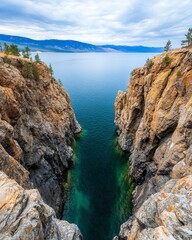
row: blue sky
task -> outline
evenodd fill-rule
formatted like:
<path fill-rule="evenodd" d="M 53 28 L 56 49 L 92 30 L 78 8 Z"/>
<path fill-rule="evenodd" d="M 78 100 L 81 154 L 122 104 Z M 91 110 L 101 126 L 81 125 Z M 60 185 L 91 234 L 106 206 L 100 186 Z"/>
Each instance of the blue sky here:
<path fill-rule="evenodd" d="M 178 47 L 188 28 L 192 26 L 191 1 L 189 0 L 128 0 L 48 0 L 1 0 L 0 5 L 0 33 L 14 35 L 23 36 L 35 39 L 70 39 L 97 44 L 117 44 L 155 46 L 164 46 L 167 40 L 170 39 L 174 47 Z"/>

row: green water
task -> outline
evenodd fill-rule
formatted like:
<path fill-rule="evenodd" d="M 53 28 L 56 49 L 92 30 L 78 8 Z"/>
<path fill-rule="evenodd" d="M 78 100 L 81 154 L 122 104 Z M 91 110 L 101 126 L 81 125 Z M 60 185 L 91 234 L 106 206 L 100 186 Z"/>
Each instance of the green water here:
<path fill-rule="evenodd" d="M 128 173 L 127 156 L 123 154 L 114 141 L 110 141 L 110 139 L 99 142 L 99 139 L 94 139 L 94 136 L 89 136 L 87 131 L 83 130 L 81 137 L 74 143 L 74 150 L 75 154 L 74 159 L 75 163 L 75 167 L 69 172 L 68 177 L 69 192 L 64 214 L 64 218 L 71 222 L 77 223 L 81 230 L 85 239 L 111 239 L 118 232 L 120 224 L 126 220 L 131 213 L 131 195 L 133 188 L 133 184 L 128 177 Z M 90 145 L 98 141 L 99 146 L 96 147 Z M 85 166 L 89 160 L 89 166 Z M 83 148 L 87 145 L 87 149 Z M 89 152 L 91 149 L 91 155 Z"/>
<path fill-rule="evenodd" d="M 117 92 L 120 89 L 125 91 L 129 80 L 130 73 L 134 67 L 142 66 L 148 57 L 152 58 L 152 54 L 130 54 L 104 53 L 75 54 L 53 53 L 42 53 L 40 56 L 46 63 L 52 63 L 55 73 L 56 78 L 61 80 L 71 99 L 74 110 L 78 120 L 82 127 L 83 131 L 73 145 L 74 151 L 74 167 L 68 172 L 68 180 L 65 184 L 66 191 L 65 198 L 66 201 L 63 218 L 72 223 L 76 223 L 79 227 L 84 237 L 84 240 L 110 240 L 118 233 L 120 225 L 130 216 L 132 207 L 131 204 L 131 194 L 134 187 L 128 175 L 128 157 L 119 149 L 116 141 L 114 119 L 114 103 Z"/>

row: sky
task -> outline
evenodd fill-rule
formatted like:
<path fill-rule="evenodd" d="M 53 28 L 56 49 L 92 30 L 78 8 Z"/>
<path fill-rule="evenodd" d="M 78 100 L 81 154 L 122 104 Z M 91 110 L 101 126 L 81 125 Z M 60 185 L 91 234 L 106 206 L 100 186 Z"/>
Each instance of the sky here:
<path fill-rule="evenodd" d="M 137 45 L 154 46 L 164 46 L 166 42 L 170 39 L 174 47 L 179 47 L 180 43 L 188 29 L 192 27 L 191 0 L 101 0 L 13 0 L 1 0 L 0 5 L 0 34 L 6 34 L 27 37 L 35 39 L 70 39 L 95 44 Z"/>

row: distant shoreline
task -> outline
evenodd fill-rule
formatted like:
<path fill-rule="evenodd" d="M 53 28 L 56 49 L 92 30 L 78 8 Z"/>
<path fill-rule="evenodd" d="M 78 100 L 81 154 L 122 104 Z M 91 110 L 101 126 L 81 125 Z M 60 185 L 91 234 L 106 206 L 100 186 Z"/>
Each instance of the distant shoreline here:
<path fill-rule="evenodd" d="M 72 53 L 91 53 L 89 52 L 96 53 L 159 53 L 163 52 L 164 49 L 161 47 L 136 46 L 116 45 L 95 45 L 87 43 L 71 40 L 59 40 L 55 39 L 45 40 L 36 40 L 28 38 L 23 37 L 0 34 L 0 43 L 2 44 L 5 42 L 9 44 L 13 43 L 18 45 L 21 49 L 27 46 L 31 49 L 32 52 L 51 52 Z"/>

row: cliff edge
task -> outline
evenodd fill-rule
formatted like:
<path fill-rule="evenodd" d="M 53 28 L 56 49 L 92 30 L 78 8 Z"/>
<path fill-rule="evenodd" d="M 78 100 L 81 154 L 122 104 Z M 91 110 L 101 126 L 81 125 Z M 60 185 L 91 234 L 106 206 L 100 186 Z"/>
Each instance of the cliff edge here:
<path fill-rule="evenodd" d="M 126 92 L 119 91 L 115 103 L 115 123 L 117 127 L 118 141 L 122 149 L 130 154 L 130 173 L 137 185 L 133 198 L 134 204 L 133 217 L 121 226 L 120 236 L 115 239 L 149 239 L 185 239 L 187 240 L 192 238 L 192 137 L 192 49 L 188 48 L 183 48 L 170 51 L 156 56 L 147 62 L 144 67 L 133 70 L 130 82 Z"/>
<path fill-rule="evenodd" d="M 7 236 L 3 239 L 17 239 L 22 230 L 22 222 L 29 222 L 30 227 L 26 230 L 31 234 L 20 239 L 81 239 L 80 233 L 77 234 L 77 228 L 67 223 L 59 225 L 59 221 L 55 218 L 55 211 L 57 216 L 61 216 L 63 209 L 64 190 L 63 184 L 67 169 L 70 165 L 73 152 L 70 146 L 76 133 L 80 132 L 81 128 L 76 119 L 72 108 L 71 108 L 69 96 L 56 80 L 52 77 L 48 68 L 44 63 L 36 63 L 27 59 L 11 56 L 7 59 L 2 53 L 0 56 L 0 172 L 0 182 L 1 186 L 0 197 L 0 214 L 1 218 L 0 231 L 0 237 Z M 66 230 L 66 227 L 75 234 L 72 238 L 62 237 L 62 225 Z M 47 237 L 52 228 L 58 228 L 58 236 Z M 33 231 L 36 227 L 39 231 Z M 34 214 L 34 217 L 28 215 Z"/>

